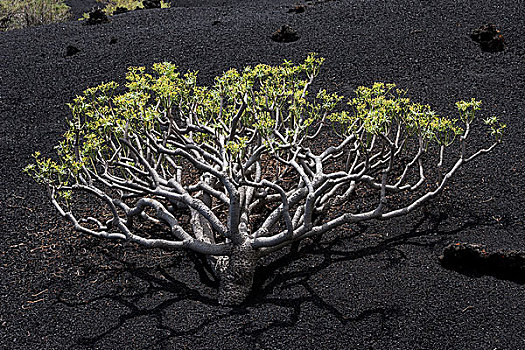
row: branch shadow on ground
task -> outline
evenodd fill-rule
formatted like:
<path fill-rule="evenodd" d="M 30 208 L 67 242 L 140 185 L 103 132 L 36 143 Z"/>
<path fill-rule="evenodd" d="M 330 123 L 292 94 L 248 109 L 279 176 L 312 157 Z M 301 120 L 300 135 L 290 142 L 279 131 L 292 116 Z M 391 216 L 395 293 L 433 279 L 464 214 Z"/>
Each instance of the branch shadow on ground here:
<path fill-rule="evenodd" d="M 92 347 L 122 327 L 129 321 L 140 317 L 149 316 L 155 318 L 157 329 L 168 331 L 170 337 L 182 336 L 195 333 L 220 318 L 220 316 L 204 319 L 196 325 L 187 330 L 181 331 L 176 330 L 164 324 L 164 310 L 181 301 L 190 300 L 200 302 L 209 305 L 218 306 L 216 299 L 200 293 L 198 289 L 190 287 L 183 282 L 172 277 L 165 268 L 137 268 L 129 263 L 112 255 L 113 259 L 125 265 L 118 273 L 128 273 L 132 276 L 146 282 L 148 286 L 145 290 L 139 293 L 126 294 L 118 286 L 114 291 L 81 301 L 73 301 L 60 293 L 57 297 L 58 302 L 70 307 L 79 307 L 89 305 L 101 300 L 111 300 L 127 308 L 127 312 L 119 316 L 117 322 L 109 327 L 105 331 L 93 336 L 87 336 L 77 339 L 77 344 L 72 344 L 72 348 L 78 345 Z M 158 293 L 169 293 L 171 297 L 162 301 L 153 307 L 142 307 L 138 305 L 140 300 L 149 298 Z M 216 282 L 211 281 L 212 285 Z"/>
<path fill-rule="evenodd" d="M 340 235 L 334 239 L 329 240 L 317 239 L 305 244 L 295 244 L 272 261 L 258 268 L 252 293 L 245 304 L 234 308 L 219 306 L 215 294 L 203 292 L 201 286 L 189 285 L 169 273 L 170 266 L 153 268 L 138 268 L 133 264 L 108 252 L 109 258 L 120 263 L 122 268 L 114 272 L 118 274 L 126 273 L 145 282 L 148 287 L 139 293 L 127 294 L 118 288 L 111 292 L 83 301 L 73 301 L 63 295 L 57 295 L 58 302 L 70 307 L 84 306 L 103 300 L 112 300 L 128 310 L 118 317 L 118 321 L 99 334 L 82 337 L 73 346 L 95 347 L 98 343 L 118 330 L 128 322 L 143 316 L 149 316 L 155 319 L 157 329 L 164 331 L 166 335 L 159 338 L 159 343 L 167 342 L 171 338 L 194 335 L 224 318 L 250 313 L 252 309 L 269 305 L 278 306 L 289 310 L 288 319 L 268 322 L 255 327 L 248 327 L 244 332 L 254 343 L 267 332 L 280 327 L 293 327 L 299 320 L 302 308 L 305 303 L 310 303 L 334 317 L 342 324 L 358 322 L 375 315 L 382 320 L 394 317 L 402 311 L 398 308 L 378 307 L 367 309 L 356 315 L 349 317 L 321 297 L 309 283 L 310 278 L 335 263 L 353 261 L 369 256 L 373 256 L 387 252 L 395 252 L 389 259 L 393 265 L 408 259 L 399 247 L 409 245 L 431 248 L 446 241 L 448 237 L 473 226 L 488 225 L 475 218 L 448 230 L 443 230 L 440 226 L 447 217 L 441 214 L 435 215 L 426 213 L 409 231 L 403 234 L 385 238 L 376 244 L 368 244 L 356 250 L 346 249 L 349 241 L 363 234 L 367 230 L 366 226 L 360 226 L 349 234 Z M 200 303 L 215 310 L 189 328 L 181 330 L 176 329 L 166 323 L 166 310 L 178 303 L 187 301 Z M 204 259 L 189 252 L 190 258 L 199 276 L 200 282 L 209 289 L 217 289 L 218 281 L 213 278 Z M 295 297 L 282 297 L 273 295 L 275 290 L 286 290 L 300 285 L 305 292 Z M 144 303 L 138 303 L 144 299 L 153 299 L 158 292 L 169 296 L 153 307 L 143 307 Z M 302 259 L 316 257 L 316 264 L 305 266 L 300 263 Z M 282 269 L 295 263 L 299 263 L 297 267 Z"/>

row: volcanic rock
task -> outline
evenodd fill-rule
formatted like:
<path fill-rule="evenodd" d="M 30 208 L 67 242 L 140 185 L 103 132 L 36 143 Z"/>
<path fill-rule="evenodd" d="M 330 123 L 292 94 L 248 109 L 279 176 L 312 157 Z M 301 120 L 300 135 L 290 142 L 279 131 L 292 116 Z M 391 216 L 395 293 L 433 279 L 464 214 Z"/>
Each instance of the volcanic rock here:
<path fill-rule="evenodd" d="M 500 31 L 496 27 L 494 24 L 488 24 L 484 25 L 479 28 L 475 29 L 471 32 L 470 37 L 475 41 L 479 43 L 482 51 L 491 52 L 499 52 L 505 50 L 504 38 Z"/>
<path fill-rule="evenodd" d="M 453 243 L 445 247 L 442 254 L 439 258 L 442 266 L 448 269 L 457 271 L 466 275 L 475 276 L 489 275 L 501 279 L 513 281 L 521 284 L 525 284 L 525 252 L 512 250 L 499 250 L 492 252 L 487 251 L 484 246 L 479 244 L 457 243 Z"/>
<path fill-rule="evenodd" d="M 142 3 L 145 9 L 161 8 L 161 1 L 159 0 L 144 0 Z"/>
<path fill-rule="evenodd" d="M 113 15 L 116 15 L 129 12 L 129 10 L 127 8 L 123 7 L 117 7 L 113 13 Z"/>
<path fill-rule="evenodd" d="M 289 13 L 295 13 L 297 14 L 305 12 L 306 8 L 306 6 L 304 5 L 295 5 L 295 6 L 289 9 L 288 12 Z"/>
<path fill-rule="evenodd" d="M 86 22 L 89 25 L 93 25 L 105 23 L 109 22 L 109 18 L 107 16 L 100 7 L 93 7 L 91 11 L 89 13 L 89 17 Z"/>
<path fill-rule="evenodd" d="M 68 45 L 66 49 L 66 57 L 72 56 L 80 52 L 80 48 L 79 50 L 77 47 L 70 45 Z"/>
<path fill-rule="evenodd" d="M 299 36 L 296 31 L 287 25 L 283 25 L 282 27 L 273 33 L 271 37 L 273 41 L 280 42 L 293 42 L 299 40 Z"/>

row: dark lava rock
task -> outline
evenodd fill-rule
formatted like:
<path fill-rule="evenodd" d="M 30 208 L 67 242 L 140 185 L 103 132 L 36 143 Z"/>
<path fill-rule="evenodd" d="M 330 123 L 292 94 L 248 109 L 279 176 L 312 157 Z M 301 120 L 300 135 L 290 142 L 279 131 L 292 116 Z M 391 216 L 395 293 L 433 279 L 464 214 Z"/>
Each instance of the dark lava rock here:
<path fill-rule="evenodd" d="M 443 253 L 439 258 L 442 266 L 448 269 L 453 270 L 471 276 L 476 276 L 489 275 L 500 279 L 509 280 L 521 284 L 525 284 L 525 252 L 512 250 L 506 251 L 500 250 L 493 252 L 486 251 L 485 247 L 479 244 L 453 243 L 444 248 Z"/>
<path fill-rule="evenodd" d="M 216 26 L 215 25 L 221 24 L 221 21 L 219 20 L 214 20 L 212 23 L 212 25 Z"/>
<path fill-rule="evenodd" d="M 271 37 L 273 41 L 280 42 L 293 42 L 299 40 L 299 36 L 296 31 L 287 25 L 283 25 L 282 27 L 273 33 Z"/>
<path fill-rule="evenodd" d="M 100 24 L 109 22 L 109 18 L 107 16 L 100 7 L 94 7 L 89 13 L 89 17 L 86 22 L 87 24 L 92 25 Z"/>
<path fill-rule="evenodd" d="M 295 5 L 295 6 L 289 9 L 288 12 L 289 13 L 295 13 L 297 14 L 305 12 L 306 8 L 306 6 L 304 5 Z"/>
<path fill-rule="evenodd" d="M 148 9 L 161 8 L 161 0 L 144 0 L 142 3 L 145 9 Z"/>
<path fill-rule="evenodd" d="M 113 13 L 113 15 L 116 15 L 126 13 L 130 11 L 127 8 L 123 7 L 117 7 Z"/>
<path fill-rule="evenodd" d="M 72 56 L 80 52 L 80 48 L 79 50 L 77 47 L 70 45 L 68 45 L 66 49 L 66 57 Z"/>
<path fill-rule="evenodd" d="M 113 36 L 110 40 L 110 45 L 113 45 L 117 43 L 118 41 L 118 39 L 114 37 Z"/>
<path fill-rule="evenodd" d="M 479 43 L 482 51 L 491 52 L 499 52 L 505 50 L 504 38 L 500 31 L 498 30 L 494 24 L 486 24 L 479 28 L 475 29 L 471 32 L 470 37 L 475 41 Z"/>

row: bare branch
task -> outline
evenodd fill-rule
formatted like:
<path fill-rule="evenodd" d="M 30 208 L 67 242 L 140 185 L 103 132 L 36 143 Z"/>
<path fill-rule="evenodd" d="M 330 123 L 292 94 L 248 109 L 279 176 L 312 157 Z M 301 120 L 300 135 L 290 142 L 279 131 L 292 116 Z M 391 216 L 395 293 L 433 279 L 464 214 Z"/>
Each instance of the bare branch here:
<path fill-rule="evenodd" d="M 311 54 L 302 65 L 294 66 L 288 62 L 276 67 L 261 65 L 244 69 L 241 73 L 232 69 L 217 78 L 213 87 L 197 87 L 196 73 L 189 72 L 180 77 L 171 63 L 156 64 L 155 75 L 144 75 L 145 68 L 131 68 L 127 86 L 133 93 L 115 94 L 116 84 L 110 83 L 89 89 L 71 104 L 75 118 L 58 149 L 58 160 L 35 158 L 35 163 L 25 169 L 37 181 L 46 185 L 53 205 L 80 232 L 97 237 L 127 241 L 151 248 L 188 249 L 205 255 L 220 279 L 220 301 L 242 302 L 249 292 L 258 258 L 301 239 L 322 234 L 344 225 L 373 220 L 386 220 L 411 213 L 439 195 L 462 166 L 493 150 L 499 142 L 504 127 L 494 117 L 484 121 L 497 141 L 484 148 L 475 149 L 469 143 L 474 112 L 480 109 L 480 101 L 458 101 L 459 119 L 441 118 L 427 106 L 410 102 L 393 84 L 376 83 L 371 87 L 359 87 L 349 103 L 350 111 L 338 107 L 342 97 L 322 90 L 314 97 L 307 92 L 323 61 Z M 89 194 L 104 204 L 105 211 L 88 210 L 86 217 L 78 219 L 68 207 L 78 191 Z M 142 229 L 152 231 L 141 236 Z"/>

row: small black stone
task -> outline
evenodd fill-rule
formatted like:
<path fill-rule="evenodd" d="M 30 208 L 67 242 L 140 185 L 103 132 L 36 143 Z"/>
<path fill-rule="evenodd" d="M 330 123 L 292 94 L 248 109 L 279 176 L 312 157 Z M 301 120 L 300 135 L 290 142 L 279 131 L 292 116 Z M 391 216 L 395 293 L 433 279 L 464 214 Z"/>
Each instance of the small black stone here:
<path fill-rule="evenodd" d="M 113 45 L 117 43 L 118 41 L 118 39 L 114 37 L 112 37 L 110 41 L 110 45 Z"/>
<path fill-rule="evenodd" d="M 283 25 L 282 27 L 273 33 L 271 37 L 273 41 L 280 42 L 293 42 L 299 40 L 299 36 L 296 31 L 287 25 Z"/>
<path fill-rule="evenodd" d="M 113 13 L 113 15 L 116 15 L 126 13 L 130 11 L 127 8 L 123 7 L 117 7 Z"/>
<path fill-rule="evenodd" d="M 148 9 L 161 8 L 161 0 L 144 0 L 142 3 L 145 9 Z"/>
<path fill-rule="evenodd" d="M 212 23 L 212 25 L 217 25 L 221 23 L 221 21 L 219 20 L 214 20 Z"/>
<path fill-rule="evenodd" d="M 295 6 L 289 9 L 288 12 L 289 13 L 294 13 L 299 14 L 305 12 L 306 8 L 306 5 L 295 5 Z"/>
<path fill-rule="evenodd" d="M 504 37 L 494 24 L 489 23 L 484 25 L 479 28 L 473 30 L 470 35 L 471 39 L 479 43 L 482 51 L 489 52 L 497 52 L 504 51 L 505 47 L 504 41 Z"/>
<path fill-rule="evenodd" d="M 100 7 L 94 7 L 89 13 L 89 18 L 88 18 L 86 23 L 90 25 L 94 25 L 109 22 L 109 18 L 107 16 Z"/>
<path fill-rule="evenodd" d="M 79 50 L 77 47 L 70 45 L 68 45 L 66 49 L 66 55 L 67 57 L 72 56 L 80 52 L 80 48 Z"/>

